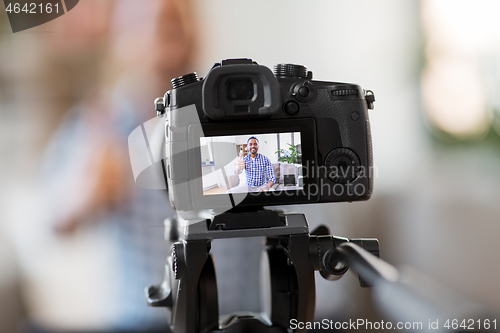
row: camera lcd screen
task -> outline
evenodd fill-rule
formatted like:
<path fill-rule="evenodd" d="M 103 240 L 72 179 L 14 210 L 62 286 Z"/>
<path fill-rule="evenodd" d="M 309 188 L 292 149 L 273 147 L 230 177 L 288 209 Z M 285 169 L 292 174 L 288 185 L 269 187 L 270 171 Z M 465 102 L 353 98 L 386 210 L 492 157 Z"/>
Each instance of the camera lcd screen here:
<path fill-rule="evenodd" d="M 317 145 L 314 119 L 281 119 L 277 121 L 263 121 L 223 123 L 210 123 L 199 126 L 192 125 L 188 128 L 189 140 L 192 144 L 189 160 L 194 162 L 186 164 L 188 173 L 193 177 L 190 185 L 193 201 L 192 207 L 203 208 L 216 208 L 261 206 L 315 202 L 319 201 L 319 192 L 315 190 L 318 181 L 316 175 L 306 171 L 317 164 Z M 259 163 L 265 166 L 252 167 L 251 163 Z M 238 163 L 242 168 L 241 172 L 237 173 Z M 253 136 L 257 140 L 249 140 Z M 239 158 L 244 160 L 242 165 Z"/>
<path fill-rule="evenodd" d="M 241 135 L 200 137 L 201 170 L 203 191 L 203 195 L 209 195 L 275 191 L 294 191 L 303 190 L 301 140 L 301 132 L 286 132 L 284 133 L 270 133 L 251 135 L 247 134 Z"/>

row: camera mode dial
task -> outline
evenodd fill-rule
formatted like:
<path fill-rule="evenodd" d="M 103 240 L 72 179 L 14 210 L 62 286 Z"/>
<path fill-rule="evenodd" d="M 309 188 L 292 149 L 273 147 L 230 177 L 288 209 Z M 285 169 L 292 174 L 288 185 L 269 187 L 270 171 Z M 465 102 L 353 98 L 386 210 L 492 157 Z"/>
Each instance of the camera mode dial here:
<path fill-rule="evenodd" d="M 326 156 L 325 163 L 326 168 L 327 172 L 327 177 L 334 182 L 343 184 L 354 181 L 358 178 L 360 171 L 360 162 L 358 156 L 352 150 L 345 148 L 338 148 L 333 150 Z"/>
<path fill-rule="evenodd" d="M 294 64 L 277 64 L 274 68 L 274 73 L 276 77 L 282 77 L 303 78 L 307 78 L 308 76 L 307 68 L 305 66 Z"/>
<path fill-rule="evenodd" d="M 174 89 L 182 87 L 192 83 L 198 82 L 199 80 L 196 72 L 193 72 L 173 79 L 172 78 L 171 82 Z"/>

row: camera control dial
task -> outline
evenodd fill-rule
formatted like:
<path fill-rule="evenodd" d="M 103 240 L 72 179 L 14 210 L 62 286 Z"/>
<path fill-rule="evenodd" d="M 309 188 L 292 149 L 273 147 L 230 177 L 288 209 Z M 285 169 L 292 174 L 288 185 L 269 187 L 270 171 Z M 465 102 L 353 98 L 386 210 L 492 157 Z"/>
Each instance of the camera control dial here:
<path fill-rule="evenodd" d="M 298 78 L 296 77 L 303 78 L 307 78 L 307 69 L 305 66 L 294 64 L 277 64 L 274 68 L 274 73 L 276 77 L 287 77 Z"/>
<path fill-rule="evenodd" d="M 172 79 L 171 82 L 174 89 L 182 87 L 192 83 L 198 82 L 199 80 L 196 72 L 191 72 L 193 73 L 186 74 L 182 76 Z"/>
<path fill-rule="evenodd" d="M 325 163 L 326 168 L 327 172 L 327 177 L 331 180 L 336 183 L 340 183 L 344 184 L 353 181 L 358 178 L 360 171 L 360 162 L 358 156 L 352 150 L 345 148 L 338 148 L 333 150 L 326 156 Z"/>

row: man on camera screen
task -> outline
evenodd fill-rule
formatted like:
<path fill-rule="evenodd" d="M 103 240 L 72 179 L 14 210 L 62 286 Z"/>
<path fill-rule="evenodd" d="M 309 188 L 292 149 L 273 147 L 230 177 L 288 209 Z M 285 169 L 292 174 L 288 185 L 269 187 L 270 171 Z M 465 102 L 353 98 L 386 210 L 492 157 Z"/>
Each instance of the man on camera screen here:
<path fill-rule="evenodd" d="M 259 142 L 257 138 L 252 136 L 247 141 L 247 147 L 249 154 L 243 158 L 243 152 L 240 152 L 240 157 L 237 166 L 235 170 L 235 174 L 239 174 L 244 170 L 246 170 L 246 175 L 247 183 L 250 192 L 259 191 L 268 191 L 276 181 L 275 175 L 269 158 L 259 153 L 258 154 Z"/>

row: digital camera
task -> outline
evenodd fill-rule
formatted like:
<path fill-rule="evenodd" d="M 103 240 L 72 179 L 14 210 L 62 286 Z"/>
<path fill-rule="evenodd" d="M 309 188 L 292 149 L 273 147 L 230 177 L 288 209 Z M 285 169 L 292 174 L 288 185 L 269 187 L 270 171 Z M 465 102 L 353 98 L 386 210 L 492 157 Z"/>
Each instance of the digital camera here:
<path fill-rule="evenodd" d="M 155 102 L 157 113 L 166 118 L 165 131 L 166 152 L 164 172 L 169 191 L 169 199 L 174 208 L 181 211 L 212 208 L 231 209 L 235 207 L 258 207 L 275 205 L 368 200 L 373 190 L 372 149 L 368 110 L 373 108 L 374 94 L 355 84 L 312 80 L 312 73 L 303 66 L 294 64 L 277 64 L 273 71 L 249 59 L 228 59 L 215 64 L 202 79 L 194 72 L 171 80 L 173 88 Z"/>

